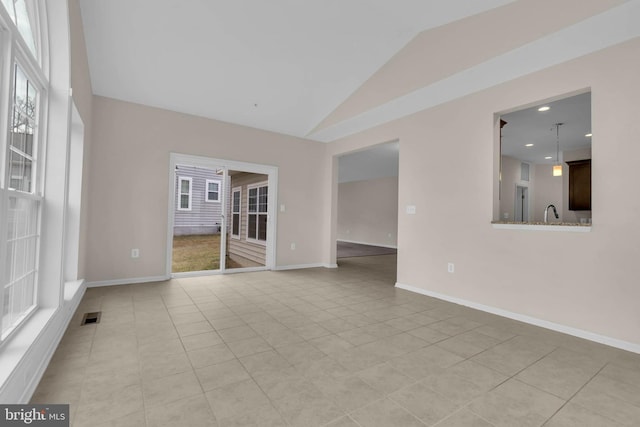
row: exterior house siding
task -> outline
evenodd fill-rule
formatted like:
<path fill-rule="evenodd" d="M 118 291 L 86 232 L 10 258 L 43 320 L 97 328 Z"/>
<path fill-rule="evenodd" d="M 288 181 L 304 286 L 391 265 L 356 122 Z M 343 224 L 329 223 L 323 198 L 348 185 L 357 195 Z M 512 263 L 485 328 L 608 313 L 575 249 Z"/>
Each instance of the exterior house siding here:
<path fill-rule="evenodd" d="M 222 221 L 222 197 L 225 197 L 222 185 L 222 177 L 213 170 L 181 165 L 176 168 L 175 191 L 175 198 L 174 235 L 214 234 L 219 232 L 219 227 Z M 183 210 L 179 209 L 180 196 L 180 178 L 191 178 L 191 210 Z M 219 196 L 219 201 L 206 201 L 206 195 L 207 191 L 206 184 L 207 180 L 218 182 Z"/>
<path fill-rule="evenodd" d="M 254 184 L 267 182 L 268 176 L 263 174 L 247 173 L 233 173 L 230 178 L 229 193 L 229 199 L 227 214 L 230 219 L 228 228 L 227 249 L 228 256 L 242 264 L 244 260 L 248 260 L 253 263 L 260 265 L 266 265 L 266 244 L 252 242 L 247 240 L 247 232 L 248 222 L 247 218 L 248 202 L 248 187 Z M 232 237 L 232 206 L 231 199 L 233 188 L 241 188 L 240 221 L 239 238 Z"/>

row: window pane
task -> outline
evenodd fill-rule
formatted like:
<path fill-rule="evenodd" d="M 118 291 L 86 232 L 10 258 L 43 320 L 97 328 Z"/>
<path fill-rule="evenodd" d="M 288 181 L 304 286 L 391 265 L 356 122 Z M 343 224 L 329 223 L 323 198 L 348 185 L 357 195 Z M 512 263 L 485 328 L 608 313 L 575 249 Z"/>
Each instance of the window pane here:
<path fill-rule="evenodd" d="M 207 192 L 206 197 L 208 201 L 219 201 L 219 183 L 215 182 L 207 182 L 206 184 Z"/>
<path fill-rule="evenodd" d="M 248 238 L 252 239 L 256 239 L 256 229 L 257 223 L 256 225 L 257 219 L 257 215 L 249 215 L 248 218 Z"/>
<path fill-rule="evenodd" d="M 248 208 L 249 212 L 256 212 L 257 210 L 257 192 L 258 194 L 257 188 L 253 188 L 248 190 L 249 191 Z"/>
<path fill-rule="evenodd" d="M 2 321 L 3 331 L 11 327 L 11 309 L 12 295 L 13 287 L 9 287 L 4 289 L 4 294 L 2 312 Z"/>
<path fill-rule="evenodd" d="M 9 169 L 9 187 L 18 191 L 31 192 L 35 190 L 32 184 L 34 167 L 33 168 L 34 142 L 34 130 L 36 126 L 37 92 L 31 84 L 20 67 L 16 64 L 14 68 L 12 120 L 10 132 Z"/>
<path fill-rule="evenodd" d="M 32 193 L 32 161 L 29 159 L 13 151 L 10 151 L 9 173 L 10 179 L 10 188 L 20 191 Z"/>
<path fill-rule="evenodd" d="M 262 214 L 264 215 L 258 215 L 258 240 L 266 241 L 267 237 L 267 215 Z"/>
<path fill-rule="evenodd" d="M 184 194 L 180 196 L 180 208 L 184 209 L 188 209 L 189 207 L 189 196 L 188 194 Z"/>
<path fill-rule="evenodd" d="M 189 193 L 190 182 L 187 180 L 181 180 L 181 193 Z"/>
<path fill-rule="evenodd" d="M 15 0 L 15 17 L 12 16 L 20 33 L 24 39 L 27 45 L 31 51 L 35 56 L 36 53 L 34 38 L 32 29 L 31 20 L 26 5 L 25 0 Z"/>
<path fill-rule="evenodd" d="M 232 207 L 233 212 L 239 212 L 240 210 L 240 192 L 234 192 L 233 195 L 233 209 Z"/>
<path fill-rule="evenodd" d="M 33 128 L 29 128 L 30 133 L 15 132 L 11 132 L 11 138 L 10 145 L 18 150 L 23 153 L 31 157 L 33 156 Z"/>
<path fill-rule="evenodd" d="M 236 213 L 234 213 L 232 219 L 232 234 L 236 236 L 239 236 L 240 232 L 240 214 Z"/>
<path fill-rule="evenodd" d="M 267 193 L 268 191 L 266 186 L 260 188 L 259 197 L 259 212 L 267 212 L 267 201 L 268 197 Z"/>
<path fill-rule="evenodd" d="M 15 196 L 9 196 L 8 201 L 6 247 L 6 258 L 2 276 L 2 285 L 6 287 L 4 295 L 8 298 L 4 300 L 2 334 L 10 329 L 31 309 L 35 301 L 35 285 L 38 243 L 37 221 L 40 201 L 25 199 Z"/>

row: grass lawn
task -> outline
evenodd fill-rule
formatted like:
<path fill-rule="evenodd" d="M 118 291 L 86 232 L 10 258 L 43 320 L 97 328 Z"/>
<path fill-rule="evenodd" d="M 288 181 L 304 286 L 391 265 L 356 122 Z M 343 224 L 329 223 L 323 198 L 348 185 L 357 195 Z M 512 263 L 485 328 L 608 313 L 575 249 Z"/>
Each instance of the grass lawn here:
<path fill-rule="evenodd" d="M 173 241 L 173 255 L 172 272 L 181 272 L 211 270 L 216 270 L 220 268 L 220 234 L 214 234 L 212 235 L 200 235 L 174 236 Z"/>
<path fill-rule="evenodd" d="M 173 236 L 173 252 L 172 273 L 196 271 L 215 270 L 220 269 L 220 234 L 215 234 L 211 235 L 195 235 Z M 227 257 L 226 264 L 227 269 L 244 267 L 244 266 L 232 260 Z"/>

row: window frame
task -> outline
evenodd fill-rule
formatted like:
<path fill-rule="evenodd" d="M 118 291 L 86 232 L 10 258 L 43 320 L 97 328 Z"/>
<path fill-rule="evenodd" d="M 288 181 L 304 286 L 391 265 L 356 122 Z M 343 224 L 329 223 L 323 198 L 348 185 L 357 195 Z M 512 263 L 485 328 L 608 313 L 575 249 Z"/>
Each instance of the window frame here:
<path fill-rule="evenodd" d="M 245 234 L 247 243 L 248 242 L 265 246 L 268 239 L 267 231 L 268 233 L 268 223 L 269 219 L 268 210 L 268 181 L 263 181 L 263 182 L 247 185 L 247 194 L 246 217 L 247 225 Z M 260 188 L 267 188 L 267 202 L 265 205 L 266 211 L 260 211 L 260 204 L 259 200 L 260 194 Z M 259 239 L 260 230 L 259 225 L 259 217 L 263 215 L 266 217 L 267 224 L 265 225 L 266 229 L 265 232 L 266 238 L 263 240 Z M 256 205 L 256 212 L 250 212 L 250 189 L 256 189 L 257 191 L 256 198 L 257 196 Z M 250 215 L 256 215 L 256 237 L 250 237 L 249 234 Z"/>
<path fill-rule="evenodd" d="M 177 203 L 177 211 L 192 211 L 192 196 L 193 188 L 192 177 L 188 177 L 178 176 L 178 184 L 177 188 L 178 192 Z M 183 208 L 181 203 L 182 199 L 182 196 L 186 194 L 182 190 L 182 184 L 183 180 L 189 182 L 188 201 L 188 208 Z"/>
<path fill-rule="evenodd" d="M 238 187 L 234 187 L 231 192 L 230 215 L 231 221 L 230 234 L 231 238 L 236 240 L 240 240 L 242 233 L 242 186 Z M 233 228 L 236 222 L 235 219 L 235 215 L 238 215 L 238 234 L 233 234 Z M 238 208 L 237 213 L 234 209 L 234 197 L 237 192 L 238 194 Z"/>
<path fill-rule="evenodd" d="M 5 30 L 0 32 L 0 93 L 8 94 L 0 99 L 0 205 L 0 265 L 6 266 L 8 261 L 7 247 L 11 241 L 33 239 L 34 243 L 26 257 L 29 272 L 21 274 L 15 279 L 0 277 L 0 347 L 10 340 L 41 306 L 40 293 L 41 246 L 45 184 L 45 163 L 47 122 L 49 101 L 48 97 L 49 81 L 47 76 L 48 68 L 42 57 L 44 51 L 41 26 L 46 24 L 41 18 L 39 2 L 26 2 L 34 44 L 34 51 L 29 47 L 20 31 L 4 8 L 4 4 L 0 4 L 0 28 Z M 12 146 L 12 130 L 14 126 L 15 87 L 17 67 L 21 71 L 29 85 L 37 91 L 33 128 L 32 155 L 26 156 L 17 148 Z M 32 300 L 30 305 L 25 305 L 23 309 L 7 328 L 4 323 L 5 289 L 16 285 L 30 274 L 34 277 L 30 289 L 20 289 L 23 298 L 30 293 Z M 8 237 L 10 198 L 36 204 L 33 219 L 27 219 L 31 231 L 28 236 Z M 27 191 L 11 188 L 12 170 L 9 163 L 14 152 L 31 161 L 31 188 Z"/>
<path fill-rule="evenodd" d="M 214 203 L 220 203 L 221 199 L 221 194 L 220 188 L 221 190 L 221 184 L 219 180 L 207 179 L 206 178 L 205 185 L 205 202 Z M 209 184 L 216 184 L 217 186 L 217 191 L 213 192 L 209 190 Z M 209 196 L 210 193 L 216 193 L 218 198 L 214 199 L 210 199 Z"/>

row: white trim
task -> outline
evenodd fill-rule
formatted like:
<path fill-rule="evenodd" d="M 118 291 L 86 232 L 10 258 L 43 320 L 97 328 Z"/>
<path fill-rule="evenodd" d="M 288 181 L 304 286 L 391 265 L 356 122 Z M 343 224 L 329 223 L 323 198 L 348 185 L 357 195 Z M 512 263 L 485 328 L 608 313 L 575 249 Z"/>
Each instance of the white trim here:
<path fill-rule="evenodd" d="M 628 1 L 618 6 L 555 32 L 428 85 L 322 129 L 310 133 L 305 137 L 322 142 L 330 142 L 445 103 L 553 66 L 575 59 L 640 36 L 640 1 Z"/>
<path fill-rule="evenodd" d="M 458 298 L 416 287 L 396 282 L 395 287 L 420 294 L 468 307 L 500 316 L 570 335 L 624 350 L 640 354 L 640 345 L 576 328 L 544 320 L 502 309 Z"/>
<path fill-rule="evenodd" d="M 106 286 L 112 286 L 143 283 L 156 282 L 166 281 L 170 279 L 170 277 L 164 276 L 147 276 L 149 277 L 128 278 L 89 282 L 86 284 L 87 288 L 99 287 Z"/>
<path fill-rule="evenodd" d="M 533 231 L 549 231 L 556 232 L 560 231 L 565 232 L 581 232 L 583 233 L 591 231 L 591 226 L 586 226 L 581 224 L 569 225 L 540 224 L 528 223 L 493 223 L 491 224 L 494 229 L 518 230 Z"/>
<path fill-rule="evenodd" d="M 85 285 L 81 280 L 65 284 L 65 298 L 58 309 L 50 308 L 38 310 L 34 315 L 20 330 L 7 345 L 0 354 L 0 402 L 25 404 L 29 402 L 39 383 L 71 320 L 81 301 L 86 289 Z"/>
<path fill-rule="evenodd" d="M 241 228 L 242 221 L 241 220 L 242 214 L 241 216 L 242 210 L 242 186 L 232 188 L 231 197 L 230 216 L 231 224 L 230 235 L 232 239 L 236 240 L 240 240 L 242 231 Z M 234 197 L 235 193 L 239 193 L 239 204 L 237 213 L 234 210 Z M 238 234 L 233 234 L 233 227 L 235 223 L 234 218 L 235 213 L 238 215 Z"/>
<path fill-rule="evenodd" d="M 220 203 L 221 199 L 220 197 L 221 195 L 221 188 L 222 186 L 220 181 L 218 180 L 206 179 L 205 182 L 205 199 L 204 197 L 205 202 L 216 203 Z M 209 184 L 211 183 L 215 184 L 218 186 L 218 190 L 213 193 L 217 193 L 217 198 L 215 199 L 209 199 Z"/>
<path fill-rule="evenodd" d="M 178 183 L 177 184 L 177 190 L 178 194 L 177 201 L 177 205 L 176 207 L 178 211 L 192 211 L 192 188 L 193 190 L 192 182 L 192 178 L 183 176 L 177 176 Z M 182 193 L 182 181 L 189 181 L 188 204 L 188 208 L 181 208 L 181 197 L 187 193 Z"/>
<path fill-rule="evenodd" d="M 375 246 L 394 249 L 398 249 L 397 245 L 387 245 L 376 243 L 372 243 L 357 241 L 341 239 L 336 239 L 337 242 L 360 244 L 370 246 Z"/>
<path fill-rule="evenodd" d="M 338 266 L 332 267 L 327 264 L 321 263 L 311 263 L 309 264 L 288 265 L 280 266 L 276 267 L 275 270 L 280 271 L 293 270 L 313 268 L 335 268 Z"/>

